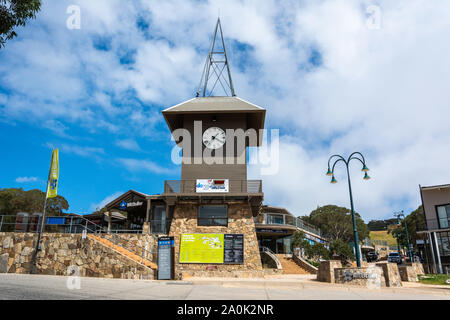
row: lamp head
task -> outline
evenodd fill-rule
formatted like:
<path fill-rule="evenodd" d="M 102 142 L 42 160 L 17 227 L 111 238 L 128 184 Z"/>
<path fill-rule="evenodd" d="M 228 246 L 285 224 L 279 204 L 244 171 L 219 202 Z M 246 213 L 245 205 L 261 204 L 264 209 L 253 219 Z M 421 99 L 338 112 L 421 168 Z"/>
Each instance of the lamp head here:
<path fill-rule="evenodd" d="M 363 178 L 365 180 L 369 180 L 370 179 L 370 175 L 369 177 L 366 171 L 365 174 Z"/>
<path fill-rule="evenodd" d="M 331 183 L 333 184 L 337 183 L 337 181 L 334 176 L 333 174 L 332 177 Z"/>
<path fill-rule="evenodd" d="M 369 169 L 364 162 L 363 167 L 361 171 L 364 172 L 370 171 L 369 170 Z"/>
<path fill-rule="evenodd" d="M 329 167 L 328 166 L 328 170 L 326 174 L 328 176 L 332 176 L 333 174 Z"/>

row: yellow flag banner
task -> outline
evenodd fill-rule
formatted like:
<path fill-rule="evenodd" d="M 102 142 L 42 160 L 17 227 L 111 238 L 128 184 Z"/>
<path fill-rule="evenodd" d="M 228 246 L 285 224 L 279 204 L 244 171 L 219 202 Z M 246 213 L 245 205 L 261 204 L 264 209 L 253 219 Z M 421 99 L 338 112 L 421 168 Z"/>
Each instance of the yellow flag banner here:
<path fill-rule="evenodd" d="M 52 153 L 51 167 L 50 169 L 48 181 L 47 196 L 47 198 L 53 198 L 57 196 L 57 187 L 59 175 L 59 154 L 58 149 L 54 149 Z"/>

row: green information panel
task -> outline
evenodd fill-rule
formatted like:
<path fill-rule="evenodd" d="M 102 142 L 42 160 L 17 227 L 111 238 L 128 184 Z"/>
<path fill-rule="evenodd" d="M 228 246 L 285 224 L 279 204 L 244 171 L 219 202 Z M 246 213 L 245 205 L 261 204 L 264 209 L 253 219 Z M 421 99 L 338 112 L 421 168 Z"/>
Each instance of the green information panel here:
<path fill-rule="evenodd" d="M 224 261 L 224 234 L 182 234 L 181 237 L 179 263 L 215 263 L 222 264 Z"/>

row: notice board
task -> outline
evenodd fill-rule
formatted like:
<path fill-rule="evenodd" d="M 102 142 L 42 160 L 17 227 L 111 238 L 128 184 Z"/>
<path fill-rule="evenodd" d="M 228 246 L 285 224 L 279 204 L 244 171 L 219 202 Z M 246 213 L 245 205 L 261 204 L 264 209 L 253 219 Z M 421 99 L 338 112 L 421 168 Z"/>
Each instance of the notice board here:
<path fill-rule="evenodd" d="M 224 264 L 244 264 L 244 234 L 224 234 Z"/>
<path fill-rule="evenodd" d="M 169 280 L 174 278 L 173 258 L 174 254 L 174 237 L 159 237 L 158 240 L 158 280 Z"/>
<path fill-rule="evenodd" d="M 181 263 L 211 263 L 224 264 L 224 234 L 181 234 L 179 261 Z"/>

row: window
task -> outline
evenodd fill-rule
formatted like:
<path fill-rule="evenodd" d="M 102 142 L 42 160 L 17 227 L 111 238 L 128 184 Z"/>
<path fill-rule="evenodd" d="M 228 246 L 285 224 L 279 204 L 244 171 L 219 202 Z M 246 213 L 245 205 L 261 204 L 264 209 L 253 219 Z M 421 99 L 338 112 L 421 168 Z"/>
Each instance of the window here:
<path fill-rule="evenodd" d="M 449 227 L 450 215 L 450 205 L 444 205 L 442 206 L 437 206 L 437 212 L 439 224 L 440 228 L 447 228 Z"/>
<path fill-rule="evenodd" d="M 437 237 L 439 246 L 439 252 L 441 256 L 450 256 L 450 232 L 440 232 L 442 233 L 437 233 Z"/>
<path fill-rule="evenodd" d="M 198 226 L 227 226 L 228 222 L 228 211 L 226 205 L 215 205 L 217 206 L 209 205 L 205 205 L 203 206 L 199 206 L 198 217 Z"/>

